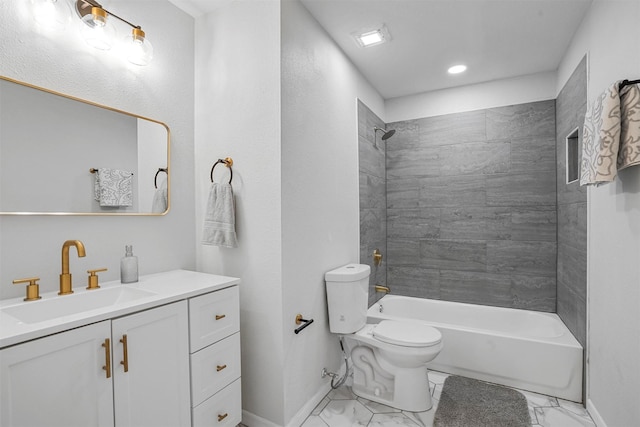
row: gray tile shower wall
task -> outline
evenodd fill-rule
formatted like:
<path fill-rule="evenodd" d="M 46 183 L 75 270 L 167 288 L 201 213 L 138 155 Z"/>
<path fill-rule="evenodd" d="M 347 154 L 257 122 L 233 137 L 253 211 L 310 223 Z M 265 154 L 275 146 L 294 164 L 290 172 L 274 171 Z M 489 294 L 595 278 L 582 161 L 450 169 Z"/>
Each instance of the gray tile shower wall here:
<path fill-rule="evenodd" d="M 556 233 L 556 121 L 555 100 L 544 101 L 392 123 L 387 126 L 397 130 L 395 136 L 386 142 L 386 219 L 387 281 L 395 294 L 552 312 L 556 312 Z M 366 186 L 369 170 L 362 168 L 379 160 L 361 159 L 361 186 Z M 361 204 L 373 197 L 368 193 L 377 190 L 361 188 Z M 361 106 L 360 122 L 373 120 Z M 570 238 L 565 246 L 572 249 Z M 360 141 L 362 155 L 363 136 Z"/>
<path fill-rule="evenodd" d="M 386 285 L 386 266 L 387 246 L 386 239 L 387 231 L 385 149 L 386 144 L 375 134 L 374 127 L 385 128 L 385 123 L 367 107 L 362 102 L 358 101 L 359 171 L 360 232 L 360 262 L 371 266 L 369 289 L 369 303 L 373 304 L 381 295 L 377 296 L 373 289 L 375 284 Z M 379 249 L 383 255 L 383 263 L 379 267 L 374 266 L 372 257 L 374 249 Z"/>
<path fill-rule="evenodd" d="M 582 138 L 582 130 L 587 104 L 587 69 L 585 56 L 561 91 L 556 101 L 556 132 L 558 231 L 557 298 L 557 313 L 582 345 L 586 346 L 586 273 L 587 251 L 587 200 L 586 187 L 580 187 L 578 182 L 567 183 L 566 174 L 567 163 L 566 152 L 566 139 L 577 127 L 580 145 Z M 581 146 L 577 152 L 581 153 Z"/>

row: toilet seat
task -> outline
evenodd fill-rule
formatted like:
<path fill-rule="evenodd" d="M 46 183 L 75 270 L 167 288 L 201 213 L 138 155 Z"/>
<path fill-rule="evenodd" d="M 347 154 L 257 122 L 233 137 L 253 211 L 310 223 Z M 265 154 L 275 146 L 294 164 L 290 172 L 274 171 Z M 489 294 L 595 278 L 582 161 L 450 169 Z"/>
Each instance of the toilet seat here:
<path fill-rule="evenodd" d="M 407 347 L 428 347 L 438 345 L 442 339 L 441 333 L 435 328 L 420 322 L 403 321 L 393 320 L 383 320 L 373 328 L 372 334 L 378 340 L 390 344 Z"/>

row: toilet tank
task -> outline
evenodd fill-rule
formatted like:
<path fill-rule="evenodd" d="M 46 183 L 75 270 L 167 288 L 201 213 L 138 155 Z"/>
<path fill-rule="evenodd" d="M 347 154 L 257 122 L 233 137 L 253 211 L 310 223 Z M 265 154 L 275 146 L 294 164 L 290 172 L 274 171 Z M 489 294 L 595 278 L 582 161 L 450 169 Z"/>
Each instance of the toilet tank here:
<path fill-rule="evenodd" d="M 368 303 L 368 290 L 370 271 L 369 265 L 349 264 L 342 267 L 329 271 L 325 275 L 330 330 L 332 333 L 347 334 L 353 333 L 361 329 L 366 323 Z"/>

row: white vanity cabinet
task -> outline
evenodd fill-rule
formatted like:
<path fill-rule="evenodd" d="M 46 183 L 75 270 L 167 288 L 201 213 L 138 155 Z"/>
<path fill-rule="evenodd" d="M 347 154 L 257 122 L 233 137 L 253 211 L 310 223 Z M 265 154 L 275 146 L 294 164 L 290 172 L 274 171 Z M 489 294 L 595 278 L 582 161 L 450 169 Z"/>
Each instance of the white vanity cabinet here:
<path fill-rule="evenodd" d="M 10 347 L 0 350 L 0 426 L 113 426 L 113 384 L 111 379 L 106 379 L 105 372 L 102 368 L 106 364 L 105 350 L 102 346 L 111 336 L 111 321 L 103 321 L 94 324 Z"/>
<path fill-rule="evenodd" d="M 191 391 L 193 411 L 192 421 L 194 427 L 208 426 L 225 427 L 235 426 L 240 423 L 242 414 L 240 378 L 241 374 L 239 320 L 239 296 L 238 287 L 232 287 L 201 296 L 189 300 L 191 356 Z"/>
<path fill-rule="evenodd" d="M 38 302 L 6 301 L 0 303 L 0 426 L 120 427 L 199 426 L 234 427 L 241 421 L 239 308 L 239 279 L 181 270 L 141 277 L 138 284 L 126 286 L 150 292 L 151 297 L 95 310 L 89 310 L 55 320 L 30 324 L 11 316 L 14 309 L 24 304 L 30 304 L 29 310 L 40 310 Z M 45 295 L 42 301 L 66 298 L 55 295 Z"/>
<path fill-rule="evenodd" d="M 0 350 L 0 375 L 2 379 L 1 426 L 114 426 L 122 427 L 157 426 L 190 426 L 188 327 L 187 302 L 181 301 L 168 305 L 75 329 Z"/>

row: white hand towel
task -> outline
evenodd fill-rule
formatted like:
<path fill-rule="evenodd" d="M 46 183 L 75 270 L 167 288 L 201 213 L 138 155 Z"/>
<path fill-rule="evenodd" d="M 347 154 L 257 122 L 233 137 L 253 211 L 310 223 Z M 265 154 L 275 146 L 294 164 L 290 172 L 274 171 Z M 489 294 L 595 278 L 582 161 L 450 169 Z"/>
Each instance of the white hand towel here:
<path fill-rule="evenodd" d="M 235 227 L 235 210 L 232 186 L 228 183 L 212 183 L 210 189 L 205 215 L 202 244 L 226 247 L 231 248 L 237 247 L 237 241 Z"/>
<path fill-rule="evenodd" d="M 585 117 L 583 136 L 580 185 L 599 184 L 613 181 L 617 173 L 617 161 L 620 142 L 620 109 L 619 82 L 616 82 L 601 94 L 587 110 Z"/>
<path fill-rule="evenodd" d="M 152 205 L 152 213 L 163 213 L 167 210 L 168 206 L 168 199 L 167 192 L 168 194 L 167 186 L 167 182 L 166 178 L 162 180 L 160 186 L 156 190 L 153 200 Z"/>
<path fill-rule="evenodd" d="M 107 207 L 132 206 L 132 201 L 133 197 L 132 192 L 132 172 L 123 170 L 104 168 L 100 168 L 95 174 L 95 184 L 94 189 L 95 195 L 95 199 L 100 202 L 100 206 Z"/>
<path fill-rule="evenodd" d="M 640 85 L 634 84 L 623 87 L 620 92 L 621 112 L 621 123 L 620 146 L 618 153 L 617 165 L 617 169 L 620 170 L 630 166 L 640 165 Z"/>

